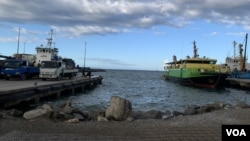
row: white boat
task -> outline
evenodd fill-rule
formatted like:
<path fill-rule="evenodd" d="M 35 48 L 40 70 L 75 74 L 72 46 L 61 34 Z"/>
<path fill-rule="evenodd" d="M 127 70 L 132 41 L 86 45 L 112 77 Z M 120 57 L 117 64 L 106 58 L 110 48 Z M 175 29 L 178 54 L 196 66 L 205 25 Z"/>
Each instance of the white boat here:
<path fill-rule="evenodd" d="M 52 42 L 53 44 L 52 39 L 53 32 L 51 29 L 51 37 L 46 39 L 48 40 L 48 42 L 46 47 L 45 47 L 42 45 L 38 47 L 36 47 L 37 54 L 36 55 L 36 66 L 39 66 L 42 61 L 45 61 L 58 60 L 58 48 L 52 47 Z"/>
<path fill-rule="evenodd" d="M 243 63 L 242 63 L 244 58 L 242 53 L 243 51 L 242 46 L 244 45 L 240 44 L 239 45 L 239 56 L 236 56 L 235 53 L 235 49 L 237 44 L 234 40 L 233 44 L 234 48 L 234 56 L 232 57 L 226 57 L 226 62 L 225 64 L 229 67 L 231 72 L 236 71 L 236 70 L 239 71 L 241 70 Z M 247 58 L 245 58 L 245 68 L 246 70 L 250 70 L 250 63 L 247 62 Z"/>

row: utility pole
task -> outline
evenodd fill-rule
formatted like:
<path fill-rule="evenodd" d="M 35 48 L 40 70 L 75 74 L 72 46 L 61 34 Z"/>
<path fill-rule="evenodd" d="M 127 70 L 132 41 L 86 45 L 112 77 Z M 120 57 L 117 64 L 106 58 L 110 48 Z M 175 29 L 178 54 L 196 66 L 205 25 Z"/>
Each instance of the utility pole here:
<path fill-rule="evenodd" d="M 17 50 L 17 54 L 19 54 L 19 48 L 20 36 L 20 30 L 21 30 L 19 26 L 18 40 Z"/>
<path fill-rule="evenodd" d="M 24 48 L 23 53 L 25 53 L 25 50 L 26 42 L 24 42 Z"/>
<path fill-rule="evenodd" d="M 85 66 L 86 56 L 86 48 L 87 42 L 85 42 L 85 46 L 84 57 L 84 68 L 85 70 Z"/>

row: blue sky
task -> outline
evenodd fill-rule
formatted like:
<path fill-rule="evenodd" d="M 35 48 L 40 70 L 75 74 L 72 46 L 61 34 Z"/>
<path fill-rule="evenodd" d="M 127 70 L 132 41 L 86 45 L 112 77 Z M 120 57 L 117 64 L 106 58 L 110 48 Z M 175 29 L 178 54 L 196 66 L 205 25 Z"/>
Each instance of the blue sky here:
<path fill-rule="evenodd" d="M 73 58 L 78 65 L 83 66 L 84 58 L 84 48 L 86 42 L 86 65 L 94 68 L 115 69 L 156 70 L 163 70 L 164 61 L 168 60 L 172 60 L 172 56 L 176 55 L 178 59 L 193 55 L 192 43 L 195 39 L 198 49 L 199 55 L 217 59 L 219 63 L 224 63 L 227 56 L 233 56 L 233 47 L 232 43 L 234 40 L 238 43 L 244 43 L 245 34 L 250 31 L 250 18 L 249 14 L 250 0 L 229 0 L 225 1 L 211 0 L 179 0 L 175 1 L 167 0 L 84 0 L 25 0 L 25 2 L 20 0 L 0 0 L 0 54 L 10 56 L 17 52 L 18 29 L 21 28 L 19 49 L 19 53 L 24 53 L 35 54 L 35 48 L 41 44 L 46 45 L 46 38 L 50 37 L 49 33 L 52 28 L 54 32 L 53 39 L 55 43 L 55 47 L 59 48 L 59 55 L 63 57 Z"/>

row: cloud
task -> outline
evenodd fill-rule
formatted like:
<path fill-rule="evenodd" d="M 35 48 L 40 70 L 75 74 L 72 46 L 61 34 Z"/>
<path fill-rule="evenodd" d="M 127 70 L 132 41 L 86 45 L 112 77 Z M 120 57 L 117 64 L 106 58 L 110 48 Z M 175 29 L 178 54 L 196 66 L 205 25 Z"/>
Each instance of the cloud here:
<path fill-rule="evenodd" d="M 229 35 L 238 36 L 244 37 L 246 34 L 245 32 L 229 32 L 225 34 Z"/>
<path fill-rule="evenodd" d="M 250 0 L 229 0 L 225 1 L 211 0 L 180 0 L 176 1 L 158 0 L 52 0 L 26 0 L 25 2 L 18 0 L 0 0 L 0 21 L 4 21 L 8 23 L 14 23 L 18 24 L 22 23 L 26 24 L 27 23 L 49 25 L 55 29 L 63 32 L 68 36 L 77 36 L 93 34 L 105 35 L 106 34 L 114 34 L 124 32 L 134 28 L 150 28 L 158 26 L 163 26 L 182 27 L 191 23 L 195 20 L 203 20 L 209 22 L 221 23 L 231 25 L 240 25 L 245 27 L 245 29 L 250 29 L 250 18 L 249 14 Z"/>
<path fill-rule="evenodd" d="M 216 36 L 220 34 L 221 33 L 216 32 L 212 32 L 208 34 L 203 35 L 206 36 Z"/>
<path fill-rule="evenodd" d="M 100 63 L 103 65 L 107 65 L 118 66 L 133 66 L 136 64 L 131 64 L 125 63 L 119 60 L 114 59 L 100 58 L 89 58 L 86 60 L 95 62 Z"/>

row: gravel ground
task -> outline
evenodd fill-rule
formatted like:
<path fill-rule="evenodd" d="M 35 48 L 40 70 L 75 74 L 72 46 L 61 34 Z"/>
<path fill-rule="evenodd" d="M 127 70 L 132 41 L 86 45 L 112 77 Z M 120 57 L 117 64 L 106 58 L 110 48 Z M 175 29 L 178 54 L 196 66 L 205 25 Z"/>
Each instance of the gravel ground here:
<path fill-rule="evenodd" d="M 102 122 L 92 121 L 76 123 L 60 122 L 54 122 L 46 119 L 26 120 L 18 118 L 0 118 L 0 140 L 6 141 L 11 140 L 37 140 L 35 141 L 44 140 L 107 140 L 201 140 L 221 140 L 221 124 L 250 124 L 250 108 L 246 109 L 234 109 L 220 110 L 197 115 L 185 116 L 180 116 L 164 120 L 159 120 L 153 119 L 129 121 L 114 121 Z"/>

